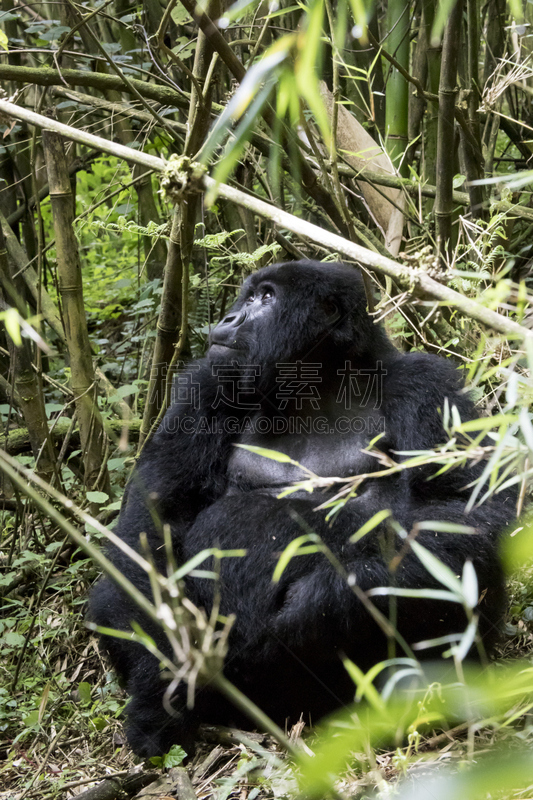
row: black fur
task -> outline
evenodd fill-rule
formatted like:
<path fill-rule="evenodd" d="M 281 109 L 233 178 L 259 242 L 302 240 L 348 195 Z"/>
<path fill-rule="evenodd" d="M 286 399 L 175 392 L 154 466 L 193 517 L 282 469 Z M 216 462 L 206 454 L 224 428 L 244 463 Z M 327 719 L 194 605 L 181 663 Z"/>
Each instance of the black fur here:
<path fill-rule="evenodd" d="M 284 451 L 322 476 L 349 476 L 383 469 L 375 457 L 361 451 L 381 430 L 385 433 L 376 446 L 399 461 L 398 451 L 426 450 L 446 441 L 441 414 L 447 399 L 464 420 L 477 416 L 451 361 L 420 353 L 399 354 L 368 315 L 361 278 L 355 270 L 340 265 L 303 261 L 264 268 L 247 280 L 231 313 L 214 331 L 208 356 L 186 369 L 174 387 L 176 396 L 157 433 L 145 448 L 125 497 L 117 531 L 124 540 L 138 550 L 140 533 L 145 531 L 158 568 L 165 572 L 160 521 L 171 526 L 175 556 L 180 564 L 207 547 L 247 548 L 247 557 L 223 559 L 221 571 L 221 614 L 236 613 L 224 674 L 281 724 L 297 721 L 301 713 L 313 721 L 353 699 L 354 687 L 338 657 L 343 652 L 365 670 L 387 656 L 386 639 L 346 583 L 325 558 L 318 553 L 294 557 L 277 585 L 270 580 L 280 552 L 295 538 L 310 529 L 319 534 L 363 590 L 391 584 L 390 559 L 404 544 L 385 524 L 352 545 L 347 540 L 378 510 L 391 508 L 394 518 L 409 532 L 415 522 L 438 519 L 475 526 L 476 535 L 421 531 L 416 539 L 460 575 L 467 558 L 474 563 L 483 599 L 480 605 L 480 628 L 487 647 L 494 641 L 502 616 L 503 586 L 496 551 L 498 534 L 513 515 L 513 492 L 503 493 L 465 516 L 466 487 L 480 472 L 482 465 L 448 471 L 434 478 L 436 466 L 407 470 L 386 478 L 368 479 L 331 523 L 313 509 L 340 488 L 335 486 L 325 494 L 301 492 L 285 499 L 275 498 L 282 488 L 303 477 L 298 469 L 232 446 L 239 442 Z M 137 754 L 152 755 L 167 751 L 172 743 L 190 744 L 198 722 L 243 723 L 221 697 L 205 688 L 197 692 L 194 712 L 185 709 L 183 686 L 173 699 L 176 714 L 169 716 L 161 704 L 165 687 L 157 660 L 139 645 L 105 637 L 104 642 L 115 668 L 125 677 L 132 699 L 128 709 L 128 740 Z M 398 601 L 398 629 L 409 643 L 463 631 L 467 621 L 461 605 L 423 598 Z M 137 620 L 165 653 L 172 654 L 164 636 L 108 579 L 102 579 L 91 596 L 91 618 L 100 625 L 128 630 L 131 620 Z M 407 547 L 394 578 L 397 587 L 441 588 Z M 145 574 L 114 547 L 109 552 L 116 566 L 150 598 L 152 594 Z M 213 599 L 213 581 L 197 578 L 186 581 L 189 599 L 209 610 Z M 283 426 L 297 432 L 300 423 L 313 429 L 305 433 L 278 432 Z M 387 614 L 389 599 L 381 596 L 373 601 Z M 355 377 L 350 394 L 346 380 L 346 363 Z M 290 363 L 306 375 L 285 374 Z M 304 385 L 300 401 L 294 386 Z"/>

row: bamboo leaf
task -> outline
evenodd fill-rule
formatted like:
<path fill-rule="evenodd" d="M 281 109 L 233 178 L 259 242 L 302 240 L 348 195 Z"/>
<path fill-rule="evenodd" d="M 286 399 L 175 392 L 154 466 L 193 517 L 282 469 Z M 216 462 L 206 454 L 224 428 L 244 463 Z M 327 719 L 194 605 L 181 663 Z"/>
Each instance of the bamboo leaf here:
<path fill-rule="evenodd" d="M 319 551 L 321 543 L 319 537 L 314 534 L 305 534 L 293 540 L 285 549 L 280 556 L 272 577 L 273 583 L 278 583 L 282 575 L 292 558 L 299 555 L 314 553 Z M 302 546 L 311 541 L 318 542 L 307 547 Z"/>
<path fill-rule="evenodd" d="M 368 533 L 373 530 L 382 522 L 386 519 L 391 516 L 391 511 L 387 509 L 383 509 L 372 516 L 370 520 L 369 520 L 350 537 L 349 542 L 351 543 L 355 543 L 361 540 Z"/>
<path fill-rule="evenodd" d="M 416 541 L 411 541 L 411 547 L 421 562 L 432 576 L 446 587 L 458 597 L 462 597 L 462 584 L 450 568 L 434 555 L 426 548 Z"/>
<path fill-rule="evenodd" d="M 299 462 L 295 461 L 286 454 L 270 449 L 252 445 L 236 444 L 235 446 L 250 452 L 281 463 L 290 463 L 299 466 Z"/>
<path fill-rule="evenodd" d="M 7 332 L 16 346 L 21 346 L 22 342 L 21 335 L 20 320 L 18 312 L 15 308 L 10 308 L 3 313 L 2 315 Z"/>

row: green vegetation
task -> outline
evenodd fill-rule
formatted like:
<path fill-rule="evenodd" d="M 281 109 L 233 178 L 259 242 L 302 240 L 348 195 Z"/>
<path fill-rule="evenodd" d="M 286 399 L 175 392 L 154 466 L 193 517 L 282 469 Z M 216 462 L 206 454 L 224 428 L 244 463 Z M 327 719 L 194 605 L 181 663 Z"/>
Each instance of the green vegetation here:
<path fill-rule="evenodd" d="M 206 729 L 194 761 L 183 768 L 180 747 L 142 771 L 146 782 L 170 769 L 160 794 L 196 792 L 201 798 L 427 797 L 528 798 L 533 788 L 532 740 L 533 532 L 528 516 L 533 454 L 532 222 L 531 183 L 531 3 L 514 0 L 416 0 L 371 4 L 358 0 L 236 3 L 226 8 L 211 0 L 197 7 L 193 0 L 23 3 L 4 0 L 0 6 L 0 247 L 0 558 L 0 799 L 72 797 L 110 776 L 130 796 L 141 788 L 119 730 L 124 693 L 101 659 L 96 639 L 84 624 L 84 599 L 99 570 L 108 568 L 102 554 L 136 455 L 162 411 L 172 375 L 183 360 L 203 354 L 210 327 L 225 314 L 242 279 L 257 267 L 289 258 L 341 259 L 364 268 L 368 303 L 401 350 L 427 350 L 459 361 L 483 413 L 479 421 L 462 424 L 451 409 L 442 409 L 450 442 L 442 449 L 383 466 L 384 471 L 411 468 L 428 461 L 445 470 L 467 458 L 484 458 L 488 489 L 472 486 L 472 504 L 512 481 L 518 486 L 521 518 L 504 549 L 509 580 L 509 614 L 497 661 L 478 669 L 466 662 L 475 626 L 454 643 L 435 680 L 413 695 L 393 691 L 399 669 L 406 677 L 419 671 L 416 659 L 398 659 L 364 675 L 348 662 L 356 700 L 352 709 L 311 732 L 252 734 Z M 173 596 L 174 612 L 198 639 L 211 633 L 217 621 L 182 608 L 181 581 L 191 563 L 170 581 L 148 568 L 162 598 Z M 477 599 L 472 574 L 449 575 L 438 562 L 426 564 L 450 598 L 472 612 Z M 198 663 L 198 650 L 188 647 L 189 680 L 209 673 L 223 656 L 223 646 Z M 285 552 L 274 577 L 304 548 L 327 549 L 309 533 Z M 43 134 L 28 112 L 44 113 L 68 128 Z M 362 482 L 355 475 L 336 505 L 319 513 L 342 513 L 342 500 Z M 247 702 L 221 680 L 219 688 L 244 708 Z M 306 489 L 317 487 L 316 475 L 306 474 Z M 458 433 L 468 437 L 467 447 L 456 446 Z"/>

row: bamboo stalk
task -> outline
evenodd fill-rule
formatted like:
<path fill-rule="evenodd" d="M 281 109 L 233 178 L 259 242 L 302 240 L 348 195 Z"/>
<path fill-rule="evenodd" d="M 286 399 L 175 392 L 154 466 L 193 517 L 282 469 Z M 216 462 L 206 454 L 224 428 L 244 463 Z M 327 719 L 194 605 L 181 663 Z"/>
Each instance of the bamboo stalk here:
<path fill-rule="evenodd" d="M 396 169 L 405 172 L 408 164 L 402 162 L 408 143 L 408 108 L 409 104 L 408 85 L 406 78 L 394 65 L 390 71 L 386 84 L 386 121 L 387 149 Z M 387 48 L 404 70 L 409 68 L 409 0 L 389 0 L 387 7 Z"/>
<path fill-rule="evenodd" d="M 423 13 L 428 39 L 428 45 L 426 53 L 427 61 L 427 87 L 430 93 L 438 95 L 441 64 L 442 45 L 431 41 L 431 34 L 434 22 L 436 5 L 433 0 L 423 0 Z M 436 184 L 436 165 L 438 118 L 438 105 L 429 102 L 424 125 L 423 146 L 423 177 L 432 184 Z M 424 205 L 424 213 L 430 213 L 433 209 L 427 201 Z"/>
<path fill-rule="evenodd" d="M 465 123 L 471 136 L 467 136 L 463 127 L 460 128 L 461 142 L 460 148 L 461 172 L 467 177 L 467 186 L 470 197 L 470 205 L 473 216 L 478 217 L 483 215 L 485 195 L 485 187 L 477 182 L 483 177 L 484 169 L 484 162 L 481 145 L 481 136 L 478 111 L 480 102 L 479 71 L 478 67 L 480 46 L 480 14 L 478 0 L 466 0 L 467 6 L 467 22 L 466 27 L 467 49 L 467 84 L 468 117 Z"/>
<path fill-rule="evenodd" d="M 264 201 L 224 184 L 217 184 L 211 177 L 203 176 L 198 182 L 197 189 L 215 191 L 221 198 L 242 206 L 281 227 L 383 274 L 393 277 L 401 287 L 414 293 L 429 296 L 458 309 L 466 316 L 475 319 L 501 333 L 514 336 L 519 340 L 533 337 L 532 331 L 435 280 L 422 270 L 414 270 L 393 260 L 347 240 L 320 227 L 281 210 Z M 167 164 L 164 160 L 126 147 L 68 126 L 0 99 L 0 110 L 18 119 L 22 119 L 45 130 L 51 130 L 86 145 L 134 163 L 144 164 L 148 168 L 161 172 L 165 170 Z"/>
<path fill-rule="evenodd" d="M 452 244 L 453 187 L 454 165 L 454 128 L 455 100 L 457 92 L 456 79 L 462 20 L 463 0 L 457 0 L 446 25 L 443 42 L 443 48 L 439 89 L 438 133 L 437 138 L 437 193 L 435 207 L 437 234 L 437 243 L 441 257 L 451 256 Z"/>
<path fill-rule="evenodd" d="M 81 271 L 78 248 L 73 228 L 72 192 L 63 143 L 59 134 L 44 130 L 42 139 L 48 175 L 56 243 L 59 291 L 62 303 L 65 331 L 70 363 L 72 388 L 75 395 L 75 403 L 79 418 L 86 486 L 90 489 L 107 488 L 108 482 L 107 469 L 104 462 L 105 436 L 101 418 L 96 403 L 96 383 L 86 322 Z"/>

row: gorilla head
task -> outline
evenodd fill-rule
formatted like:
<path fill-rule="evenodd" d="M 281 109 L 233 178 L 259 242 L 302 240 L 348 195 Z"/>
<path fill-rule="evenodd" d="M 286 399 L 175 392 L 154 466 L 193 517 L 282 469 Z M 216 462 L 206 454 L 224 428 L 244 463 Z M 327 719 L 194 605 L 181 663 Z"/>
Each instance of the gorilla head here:
<path fill-rule="evenodd" d="M 237 301 L 223 320 L 213 329 L 210 339 L 209 359 L 217 363 L 224 361 L 259 364 L 266 368 L 277 362 L 292 361 L 299 359 L 316 360 L 325 354 L 329 357 L 350 354 L 357 355 L 389 349 L 388 342 L 381 329 L 375 326 L 366 311 L 366 300 L 362 278 L 355 269 L 339 264 L 324 265 L 319 262 L 299 261 L 265 267 L 249 277 L 244 283 Z"/>

